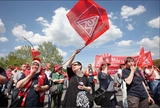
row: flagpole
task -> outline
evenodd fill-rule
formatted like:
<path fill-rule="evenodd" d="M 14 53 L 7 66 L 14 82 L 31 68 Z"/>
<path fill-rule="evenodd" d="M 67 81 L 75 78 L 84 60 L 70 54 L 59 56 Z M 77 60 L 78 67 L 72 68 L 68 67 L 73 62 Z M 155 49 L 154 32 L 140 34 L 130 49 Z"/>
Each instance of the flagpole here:
<path fill-rule="evenodd" d="M 33 48 L 34 50 L 34 48 L 31 42 L 24 37 L 22 35 L 22 39 L 23 38 L 30 43 Z"/>
<path fill-rule="evenodd" d="M 71 59 L 74 55 L 73 55 L 63 63 L 62 62 L 62 66 Z M 83 49 L 87 46 L 82 46 L 84 47 L 80 48 L 81 51 Z"/>

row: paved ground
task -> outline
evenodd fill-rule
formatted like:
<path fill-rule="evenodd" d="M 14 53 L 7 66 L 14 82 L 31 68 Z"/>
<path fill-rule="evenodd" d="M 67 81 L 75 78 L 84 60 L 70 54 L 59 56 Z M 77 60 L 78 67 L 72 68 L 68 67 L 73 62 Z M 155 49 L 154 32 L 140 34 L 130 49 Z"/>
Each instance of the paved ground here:
<path fill-rule="evenodd" d="M 122 108 L 122 92 L 120 91 L 117 92 L 119 93 L 116 93 L 118 103 L 117 108 Z M 45 100 L 45 106 L 43 107 L 48 108 L 48 96 L 46 91 Z M 151 106 L 149 107 L 151 108 L 160 108 L 160 107 L 155 104 Z M 62 101 L 65 95 L 66 91 L 67 90 L 64 90 L 64 92 L 62 96 Z M 97 108 L 101 107 L 99 106 L 98 106 L 94 103 L 94 108 L 96 107 Z M 95 89 L 96 88 L 97 89 L 99 85 L 96 85 Z M 9 105 L 10 103 L 10 95 L 9 97 Z M 117 91 L 117 88 L 116 89 Z"/>

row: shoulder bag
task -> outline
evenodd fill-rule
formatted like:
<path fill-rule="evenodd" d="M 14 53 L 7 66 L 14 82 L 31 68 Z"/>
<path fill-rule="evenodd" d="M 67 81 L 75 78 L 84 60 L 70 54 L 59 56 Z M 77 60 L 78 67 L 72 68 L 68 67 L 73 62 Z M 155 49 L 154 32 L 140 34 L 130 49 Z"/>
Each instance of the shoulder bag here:
<path fill-rule="evenodd" d="M 0 107 L 8 107 L 8 96 L 0 91 Z M 0 90 L 1 90 L 1 89 L 0 88 Z"/>
<path fill-rule="evenodd" d="M 57 84 L 53 82 L 52 82 L 51 86 L 52 85 L 49 90 L 49 93 L 52 95 L 56 95 L 60 93 L 60 91 L 58 87 L 58 84 Z M 53 73 L 52 76 L 53 78 Z M 58 77 L 58 79 L 59 79 L 59 78 Z"/>
<path fill-rule="evenodd" d="M 87 97 L 89 101 L 89 107 L 92 108 L 94 104 L 94 102 L 92 96 L 90 92 L 86 91 L 85 94 Z M 76 75 L 77 82 L 79 83 L 79 81 Z"/>

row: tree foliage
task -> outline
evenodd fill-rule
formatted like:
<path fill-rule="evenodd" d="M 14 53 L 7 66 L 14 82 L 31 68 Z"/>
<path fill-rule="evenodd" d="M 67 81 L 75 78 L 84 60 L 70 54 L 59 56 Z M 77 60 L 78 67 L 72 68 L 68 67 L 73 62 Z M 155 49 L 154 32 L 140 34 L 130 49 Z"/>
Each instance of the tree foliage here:
<path fill-rule="evenodd" d="M 156 68 L 157 66 L 160 70 L 160 59 L 155 59 L 157 60 L 153 60 L 155 65 L 156 65 Z"/>
<path fill-rule="evenodd" d="M 31 63 L 32 59 L 31 48 L 30 46 L 22 46 L 22 47 L 9 53 L 7 56 L 3 57 L 0 58 L 0 66 L 4 68 L 5 69 L 6 69 L 10 66 L 19 66 L 26 62 Z M 50 42 L 45 42 L 41 45 L 38 45 L 38 49 L 37 50 L 41 53 L 39 57 L 41 60 L 44 67 L 46 63 L 50 63 L 51 64 L 51 68 L 54 64 L 58 64 L 61 65 L 63 61 L 63 57 L 58 50 L 57 47 Z"/>
<path fill-rule="evenodd" d="M 63 57 L 58 50 L 57 47 L 50 42 L 43 42 L 43 44 L 38 46 L 38 50 L 41 54 L 40 53 L 40 57 L 43 62 L 43 63 L 47 64 L 45 63 L 51 63 L 51 66 L 55 65 L 53 64 L 57 64 L 61 65 L 63 61 Z"/>

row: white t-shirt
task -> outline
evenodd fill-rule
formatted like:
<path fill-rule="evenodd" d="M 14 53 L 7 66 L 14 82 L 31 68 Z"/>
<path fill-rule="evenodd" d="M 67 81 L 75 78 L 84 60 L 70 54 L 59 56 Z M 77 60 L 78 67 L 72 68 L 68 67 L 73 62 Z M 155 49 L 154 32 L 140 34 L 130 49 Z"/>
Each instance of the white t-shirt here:
<path fill-rule="evenodd" d="M 51 71 L 49 70 L 45 70 L 45 73 L 48 79 L 49 79 L 49 77 L 51 73 Z"/>
<path fill-rule="evenodd" d="M 122 73 L 122 69 L 118 69 L 118 72 L 116 73 L 121 74 Z"/>
<path fill-rule="evenodd" d="M 156 79 L 160 79 L 160 76 L 156 70 L 154 70 L 155 78 Z M 147 74 L 151 72 L 150 71 L 149 69 L 145 69 L 145 73 Z"/>

